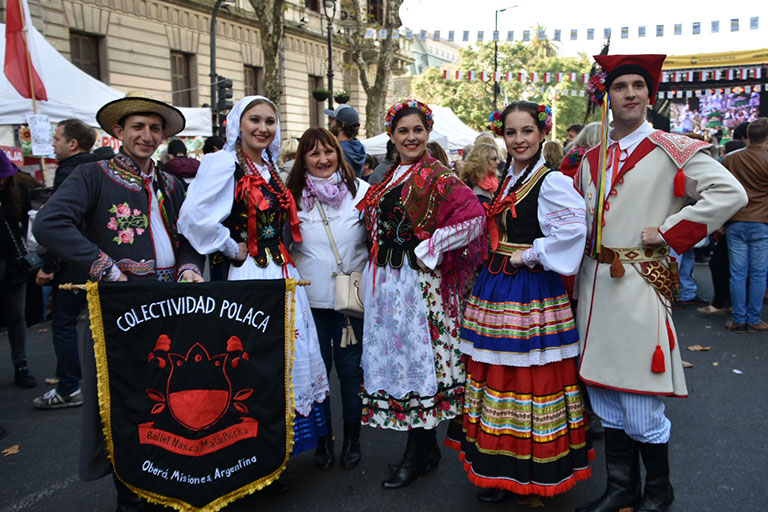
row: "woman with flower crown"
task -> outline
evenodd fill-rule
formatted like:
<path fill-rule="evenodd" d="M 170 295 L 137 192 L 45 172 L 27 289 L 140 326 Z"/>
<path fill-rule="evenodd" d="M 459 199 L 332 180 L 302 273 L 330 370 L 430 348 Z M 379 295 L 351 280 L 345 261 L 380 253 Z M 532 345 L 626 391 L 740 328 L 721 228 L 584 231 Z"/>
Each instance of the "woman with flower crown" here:
<path fill-rule="evenodd" d="M 220 253 L 229 261 L 228 280 L 300 278 L 283 240 L 284 231 L 289 231 L 294 240 L 301 241 L 299 221 L 293 196 L 280 180 L 276 163 L 280 149 L 280 125 L 276 106 L 267 97 L 249 96 L 240 100 L 227 116 L 226 143 L 222 151 L 206 155 L 190 187 L 178 221 L 179 230 L 200 254 Z M 314 448 L 319 437 L 327 433 L 322 404 L 329 392 L 325 368 L 320 351 L 316 330 L 306 293 L 300 286 L 296 289 L 294 361 L 291 375 L 297 415 L 294 422 L 295 440 L 293 454 Z"/>
<path fill-rule="evenodd" d="M 549 107 L 521 100 L 490 116 L 491 128 L 504 139 L 508 152 L 504 180 L 487 211 L 492 255 L 478 277 L 464 312 L 460 348 L 468 357 L 464 415 L 450 424 L 446 444 L 459 451 L 472 484 L 487 488 L 477 496 L 483 502 L 501 502 L 511 494 L 551 496 L 562 493 L 590 474 L 585 414 L 577 379 L 578 334 L 560 274 L 571 275 L 577 272 L 584 249 L 586 232 L 584 204 L 569 178 L 547 165 L 542 155 L 542 145 L 553 124 Z"/>
<path fill-rule="evenodd" d="M 434 434 L 439 422 L 460 415 L 463 405 L 465 374 L 458 343 L 462 302 L 474 272 L 487 250 L 484 212 L 472 190 L 425 149 L 433 125 L 432 112 L 427 105 L 409 98 L 390 107 L 385 118 L 385 128 L 397 151 L 397 156 L 381 182 L 371 187 L 357 207 L 364 212 L 372 249 L 363 277 L 365 311 L 362 364 L 364 375 L 362 423 L 372 426 L 409 432 L 405 452 L 399 464 L 390 466 L 390 476 L 381 483 L 387 489 L 404 487 L 438 464 L 441 454 Z"/>

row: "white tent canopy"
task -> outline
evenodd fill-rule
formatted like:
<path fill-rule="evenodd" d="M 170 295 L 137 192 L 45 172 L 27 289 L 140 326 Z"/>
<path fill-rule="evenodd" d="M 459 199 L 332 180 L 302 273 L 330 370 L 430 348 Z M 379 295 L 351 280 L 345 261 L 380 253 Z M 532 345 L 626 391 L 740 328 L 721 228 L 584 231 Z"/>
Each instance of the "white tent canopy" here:
<path fill-rule="evenodd" d="M 124 97 L 124 92 L 113 88 L 95 79 L 72 64 L 53 47 L 45 39 L 35 28 L 31 27 L 27 35 L 34 39 L 34 46 L 37 51 L 41 69 L 37 69 L 46 89 L 48 101 L 37 101 L 38 114 L 47 115 L 52 123 L 69 118 L 77 118 L 91 126 L 98 127 L 95 116 L 99 108 L 110 101 Z M 26 115 L 33 112 L 32 100 L 22 97 L 2 72 L 0 76 L 0 125 L 19 124 L 27 124 Z M 187 136 L 208 136 L 212 134 L 212 121 L 210 108 L 179 108 L 186 119 L 186 128 L 178 135 Z M 5 24 L 0 24 L 0 69 L 4 68 L 5 50 Z"/>
<path fill-rule="evenodd" d="M 433 112 L 434 127 L 430 135 L 430 141 L 435 141 L 448 150 L 454 150 L 461 149 L 467 145 L 472 144 L 479 133 L 474 130 L 462 122 L 450 108 L 433 105 L 429 105 Z M 368 154 L 375 155 L 384 155 L 386 152 L 386 144 L 389 139 L 387 133 L 383 133 L 361 141 L 364 145 Z"/>

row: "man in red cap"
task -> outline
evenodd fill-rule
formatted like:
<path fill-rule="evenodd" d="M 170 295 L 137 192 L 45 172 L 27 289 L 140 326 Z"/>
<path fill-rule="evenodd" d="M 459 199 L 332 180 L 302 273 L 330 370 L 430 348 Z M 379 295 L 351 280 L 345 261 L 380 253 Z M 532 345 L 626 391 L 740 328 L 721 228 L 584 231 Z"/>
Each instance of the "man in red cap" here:
<path fill-rule="evenodd" d="M 577 319 L 581 340 L 580 377 L 587 383 L 592 406 L 604 425 L 608 485 L 604 495 L 576 512 L 611 512 L 628 506 L 643 511 L 665 511 L 675 498 L 669 479 L 668 448 L 671 425 L 665 414 L 661 396 L 687 396 L 681 358 L 669 308 L 675 283 L 674 266 L 669 263 L 670 247 L 681 254 L 724 223 L 747 202 L 744 190 L 728 171 L 703 151 L 709 144 L 655 130 L 646 121 L 646 110 L 656 97 L 664 55 L 615 55 L 594 57 L 605 73 L 603 82 L 608 96 L 596 98 L 607 102 L 613 117 L 613 128 L 600 146 L 586 153 L 574 183 L 585 197 L 589 230 L 587 256 L 583 261 L 577 285 L 579 304 Z M 646 468 L 645 490 L 641 493 L 639 462 L 640 455 Z"/>

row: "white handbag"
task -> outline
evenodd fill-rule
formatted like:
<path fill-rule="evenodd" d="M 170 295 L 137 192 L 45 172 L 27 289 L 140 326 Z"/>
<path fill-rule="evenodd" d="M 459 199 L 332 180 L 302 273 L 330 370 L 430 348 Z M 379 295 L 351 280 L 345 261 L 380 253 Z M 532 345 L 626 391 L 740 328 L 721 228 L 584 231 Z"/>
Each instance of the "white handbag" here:
<path fill-rule="evenodd" d="M 335 289 L 334 310 L 346 316 L 351 316 L 362 319 L 364 312 L 362 286 L 362 272 L 343 273 L 343 264 L 338 250 L 331 232 L 328 220 L 320 201 L 315 201 L 322 218 L 324 226 L 336 260 L 337 266 L 337 271 L 331 275 L 335 278 Z M 349 331 L 351 332 L 351 327 L 348 322 Z"/>

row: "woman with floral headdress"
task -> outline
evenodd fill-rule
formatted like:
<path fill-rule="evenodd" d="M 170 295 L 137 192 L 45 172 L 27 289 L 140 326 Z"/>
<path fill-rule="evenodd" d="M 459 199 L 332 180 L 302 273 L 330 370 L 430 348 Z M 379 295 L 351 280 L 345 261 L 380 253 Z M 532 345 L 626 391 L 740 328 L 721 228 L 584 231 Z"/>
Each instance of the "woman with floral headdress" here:
<path fill-rule="evenodd" d="M 229 261 L 228 280 L 300 278 L 283 240 L 284 232 L 289 230 L 293 239 L 300 241 L 299 220 L 292 194 L 280 180 L 276 163 L 280 149 L 280 129 L 277 107 L 263 96 L 249 96 L 240 100 L 227 116 L 226 143 L 223 150 L 206 155 L 189 190 L 178 221 L 179 230 L 200 254 L 220 253 Z M 305 291 L 299 286 L 296 291 L 295 326 L 297 332 L 292 373 L 293 390 L 297 415 L 294 422 L 295 440 L 293 454 L 316 447 L 318 437 L 326 434 L 327 430 L 321 404 L 329 393 L 328 381 L 319 347 L 316 330 Z"/>
<path fill-rule="evenodd" d="M 578 334 L 560 274 L 571 275 L 579 269 L 586 236 L 584 202 L 574 188 L 571 180 L 545 163 L 541 146 L 553 123 L 549 107 L 525 101 L 509 104 L 501 114 L 491 114 L 491 127 L 503 137 L 508 151 L 504 180 L 487 211 L 492 256 L 479 275 L 464 312 L 460 348 L 467 356 L 467 388 L 463 418 L 450 424 L 446 444 L 459 451 L 472 484 L 489 489 L 477 495 L 482 502 L 497 502 L 506 499 L 510 493 L 550 496 L 563 492 L 590 475 L 585 416 L 577 379 Z"/>
<path fill-rule="evenodd" d="M 375 427 L 409 431 L 406 449 L 400 464 L 391 466 L 391 475 L 381 483 L 387 489 L 404 487 L 431 468 L 436 468 L 440 455 L 434 431 L 441 420 L 450 419 L 461 413 L 464 393 L 464 366 L 457 348 L 462 302 L 474 270 L 486 253 L 485 215 L 473 192 L 427 151 L 427 141 L 433 125 L 432 111 L 423 103 L 410 99 L 395 103 L 384 117 L 386 130 L 397 150 L 397 156 L 381 182 L 371 187 L 357 207 L 364 212 L 373 248 L 363 276 L 365 312 L 362 363 L 364 378 L 362 423 Z"/>

